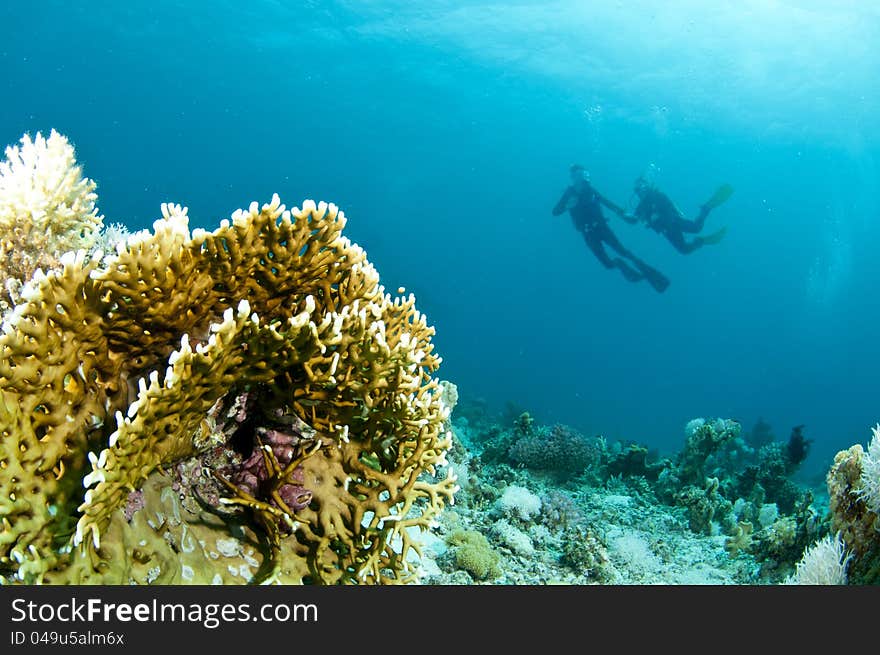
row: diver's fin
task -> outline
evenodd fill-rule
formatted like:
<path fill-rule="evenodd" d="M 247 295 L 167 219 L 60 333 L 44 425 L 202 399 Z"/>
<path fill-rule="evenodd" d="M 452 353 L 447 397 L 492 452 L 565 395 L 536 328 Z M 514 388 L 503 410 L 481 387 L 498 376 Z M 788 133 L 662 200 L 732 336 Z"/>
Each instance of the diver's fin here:
<path fill-rule="evenodd" d="M 733 187 L 728 184 L 723 184 L 717 189 L 713 195 L 703 206 L 707 210 L 713 209 L 719 206 L 728 200 L 734 191 Z"/>
<path fill-rule="evenodd" d="M 621 258 L 615 258 L 613 261 L 614 265 L 619 269 L 627 280 L 631 282 L 636 282 L 644 279 L 644 275 L 640 272 L 630 266 Z"/>
<path fill-rule="evenodd" d="M 726 234 L 727 230 L 726 226 L 713 233 L 704 236 L 700 236 L 699 238 L 703 244 L 717 244 L 723 239 Z"/>
<path fill-rule="evenodd" d="M 650 269 L 650 271 L 643 271 L 647 280 L 658 293 L 662 293 L 666 290 L 670 283 L 670 280 L 665 275 L 654 269 Z"/>
<path fill-rule="evenodd" d="M 639 270 L 645 278 L 658 293 L 663 293 L 670 284 L 670 280 L 664 275 L 662 273 L 643 262 L 639 261 L 638 266 Z"/>

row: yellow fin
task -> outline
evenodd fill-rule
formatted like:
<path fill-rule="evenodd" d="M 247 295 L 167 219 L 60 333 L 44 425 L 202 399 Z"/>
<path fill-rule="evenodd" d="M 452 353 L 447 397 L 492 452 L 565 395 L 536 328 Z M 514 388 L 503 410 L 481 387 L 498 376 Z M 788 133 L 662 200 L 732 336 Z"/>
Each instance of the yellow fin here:
<path fill-rule="evenodd" d="M 727 230 L 726 226 L 711 234 L 699 237 L 703 244 L 715 244 L 719 242 L 723 239 L 726 234 Z"/>
<path fill-rule="evenodd" d="M 730 198 L 734 191 L 733 187 L 728 184 L 723 184 L 717 189 L 713 195 L 704 205 L 705 208 L 713 209 L 719 206 L 725 202 Z"/>

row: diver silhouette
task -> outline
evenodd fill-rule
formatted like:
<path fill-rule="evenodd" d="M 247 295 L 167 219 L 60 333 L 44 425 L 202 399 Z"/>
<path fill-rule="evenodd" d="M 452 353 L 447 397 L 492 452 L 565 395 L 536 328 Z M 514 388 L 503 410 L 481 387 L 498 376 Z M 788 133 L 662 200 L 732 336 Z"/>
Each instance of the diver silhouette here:
<path fill-rule="evenodd" d="M 662 235 L 681 253 L 689 254 L 706 245 L 719 243 L 726 234 L 726 226 L 709 235 L 695 236 L 690 242 L 685 239 L 685 233 L 694 234 L 702 231 L 706 219 L 711 211 L 727 200 L 733 192 L 733 188 L 727 184 L 720 186 L 709 200 L 701 206 L 697 219 L 688 220 L 667 195 L 648 182 L 644 177 L 640 176 L 634 183 L 634 192 L 640 201 L 632 214 L 622 213 L 620 217 L 632 224 L 642 223 Z"/>
<path fill-rule="evenodd" d="M 603 266 L 609 269 L 618 268 L 627 281 L 634 282 L 645 280 L 658 292 L 662 293 L 669 286 L 669 280 L 661 273 L 643 261 L 622 245 L 610 228 L 601 208 L 603 205 L 620 216 L 624 215 L 624 210 L 598 193 L 585 177 L 585 170 L 583 166 L 576 164 L 570 167 L 571 185 L 567 187 L 552 211 L 553 216 L 557 216 L 568 210 L 575 227 L 582 235 L 587 246 Z M 605 244 L 620 256 L 611 258 L 605 249 Z"/>

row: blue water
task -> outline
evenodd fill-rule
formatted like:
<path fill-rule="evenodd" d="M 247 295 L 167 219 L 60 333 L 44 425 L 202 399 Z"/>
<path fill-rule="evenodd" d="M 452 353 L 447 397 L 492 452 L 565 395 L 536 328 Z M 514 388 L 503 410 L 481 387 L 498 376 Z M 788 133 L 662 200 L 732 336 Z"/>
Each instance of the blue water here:
<path fill-rule="evenodd" d="M 87 175 L 98 181 L 99 205 L 106 221 L 147 228 L 167 201 L 188 205 L 193 226 L 211 227 L 234 210 L 278 192 L 289 206 L 308 198 L 336 202 L 349 216 L 348 234 L 365 248 L 389 290 L 405 285 L 436 327 L 442 377 L 456 382 L 464 397 L 485 399 L 500 411 L 510 401 L 540 419 L 676 451 L 686 421 L 699 415 L 738 418 L 748 429 L 760 415 L 784 438 L 799 423 L 816 443 L 806 466 L 821 472 L 838 449 L 867 440 L 880 415 L 876 372 L 880 367 L 880 310 L 876 299 L 880 138 L 880 10 L 862 2 L 699 0 L 468 2 L 458 0 L 347 2 L 129 2 L 2 3 L 0 19 L 0 143 L 12 144 L 24 133 L 57 129 L 71 139 Z M 706 231 L 728 225 L 725 241 L 684 257 L 653 232 L 612 219 L 611 225 L 625 244 L 672 279 L 664 295 L 600 267 L 566 217 L 549 214 L 568 182 L 568 166 L 577 161 L 587 167 L 594 186 L 620 204 L 630 203 L 633 178 L 645 172 L 690 216 L 722 181 L 735 186 L 734 197 L 710 216 Z"/>

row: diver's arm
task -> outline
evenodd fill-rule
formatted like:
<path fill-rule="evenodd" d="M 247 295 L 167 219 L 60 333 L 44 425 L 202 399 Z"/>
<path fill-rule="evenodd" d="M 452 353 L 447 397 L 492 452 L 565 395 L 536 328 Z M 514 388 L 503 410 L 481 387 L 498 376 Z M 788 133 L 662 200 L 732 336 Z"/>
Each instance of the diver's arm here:
<path fill-rule="evenodd" d="M 625 217 L 625 213 L 623 209 L 619 206 L 603 196 L 596 191 L 596 196 L 600 203 L 622 218 Z"/>
<path fill-rule="evenodd" d="M 643 221 L 647 224 L 651 224 L 649 220 L 651 212 L 651 207 L 648 198 L 642 198 L 632 213 L 625 214 L 620 217 L 630 224 L 636 224 Z"/>
<path fill-rule="evenodd" d="M 552 211 L 552 216 L 557 216 L 561 214 L 568 209 L 568 200 L 572 197 L 573 191 L 572 187 L 568 187 L 559 200 L 556 204 Z"/>

